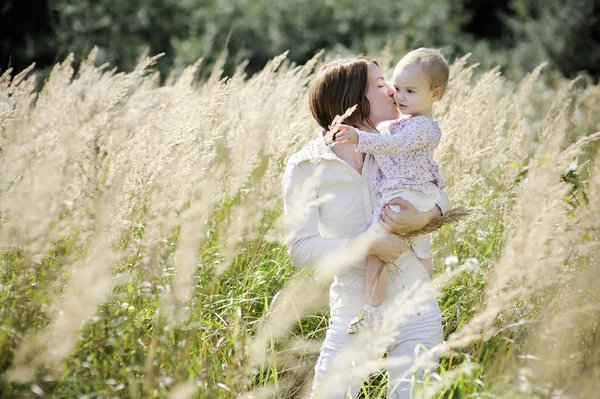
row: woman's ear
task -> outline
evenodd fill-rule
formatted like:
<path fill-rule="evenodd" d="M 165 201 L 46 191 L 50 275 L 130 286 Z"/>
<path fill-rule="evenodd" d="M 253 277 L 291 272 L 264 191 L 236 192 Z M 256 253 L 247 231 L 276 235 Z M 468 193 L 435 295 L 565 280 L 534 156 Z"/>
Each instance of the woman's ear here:
<path fill-rule="evenodd" d="M 433 100 L 436 101 L 440 100 L 442 97 L 444 93 L 444 89 L 442 87 L 438 86 L 433 90 Z"/>

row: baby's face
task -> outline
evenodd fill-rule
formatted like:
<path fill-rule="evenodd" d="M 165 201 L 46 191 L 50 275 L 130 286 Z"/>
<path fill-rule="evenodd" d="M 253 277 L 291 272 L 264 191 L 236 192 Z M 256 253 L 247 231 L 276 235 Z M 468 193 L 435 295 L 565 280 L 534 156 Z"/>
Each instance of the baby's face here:
<path fill-rule="evenodd" d="M 435 100 L 434 91 L 431 86 L 429 77 L 424 72 L 419 64 L 411 64 L 404 66 L 397 66 L 394 72 L 393 77 L 395 92 L 394 99 L 403 115 L 421 115 L 430 111 Z"/>

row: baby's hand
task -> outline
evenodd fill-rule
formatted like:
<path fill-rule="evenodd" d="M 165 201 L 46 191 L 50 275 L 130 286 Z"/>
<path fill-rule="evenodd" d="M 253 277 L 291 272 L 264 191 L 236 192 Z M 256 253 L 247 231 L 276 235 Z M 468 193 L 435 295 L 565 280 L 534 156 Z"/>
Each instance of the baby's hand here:
<path fill-rule="evenodd" d="M 335 136 L 336 142 L 340 144 L 358 144 L 359 138 L 358 131 L 354 127 L 347 125 L 340 125 L 339 130 Z"/>

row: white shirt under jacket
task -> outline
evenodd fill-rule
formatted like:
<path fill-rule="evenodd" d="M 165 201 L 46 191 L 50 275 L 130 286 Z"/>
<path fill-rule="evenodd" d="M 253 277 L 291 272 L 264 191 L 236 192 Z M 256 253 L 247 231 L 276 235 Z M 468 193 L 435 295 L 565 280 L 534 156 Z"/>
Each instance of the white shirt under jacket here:
<path fill-rule="evenodd" d="M 318 137 L 289 158 L 282 180 L 282 192 L 284 203 L 284 219 L 285 239 L 291 262 L 296 267 L 308 269 L 325 266 L 322 261 L 346 250 L 350 238 L 367 230 L 371 223 L 373 213 L 379 204 L 380 194 L 375 187 L 374 180 L 377 164 L 373 155 L 366 154 L 361 174 L 334 154 L 327 146 L 322 137 Z M 330 289 L 330 313 L 359 314 L 364 302 L 366 258 L 357 260 L 335 276 Z M 403 285 L 406 289 L 415 280 L 428 279 L 427 272 L 411 251 L 407 251 L 395 262 L 402 272 L 396 278 L 392 279 L 388 294 L 394 295 Z M 445 192 L 441 191 L 438 204 L 443 214 L 449 209 L 449 200 Z"/>

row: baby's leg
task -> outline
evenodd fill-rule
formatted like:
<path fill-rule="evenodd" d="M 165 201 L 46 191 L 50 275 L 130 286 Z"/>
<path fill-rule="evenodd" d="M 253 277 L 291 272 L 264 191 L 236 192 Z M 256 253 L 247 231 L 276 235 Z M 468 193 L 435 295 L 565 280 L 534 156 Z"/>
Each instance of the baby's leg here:
<path fill-rule="evenodd" d="M 354 334 L 381 318 L 385 309 L 385 301 L 387 294 L 387 288 L 389 280 L 389 275 L 386 265 L 377 257 L 371 255 L 367 257 L 365 303 L 363 307 L 363 313 L 353 318 L 347 326 L 347 334 Z M 367 231 L 374 234 L 384 234 L 386 233 L 379 223 L 379 218 L 381 207 L 374 213 L 371 225 Z"/>
<path fill-rule="evenodd" d="M 433 278 L 433 266 L 431 256 L 431 244 L 430 235 L 423 235 L 410 238 L 409 243 L 415 256 L 421 261 L 430 278 Z M 422 212 L 429 211 L 437 203 L 439 196 L 426 197 L 415 191 L 407 190 L 403 190 L 400 192 L 392 193 L 386 197 L 388 203 L 393 197 L 401 198 L 408 201 L 418 210 Z M 398 206 L 390 205 L 390 210 L 397 212 L 401 212 L 401 208 Z"/>
<path fill-rule="evenodd" d="M 380 259 L 375 256 L 368 256 L 367 262 L 366 279 L 366 303 L 372 306 L 378 307 L 384 302 L 386 297 L 389 278 L 388 270 L 384 263 Z M 369 232 L 376 234 L 384 234 L 386 233 L 380 224 L 379 217 L 381 213 L 381 208 L 378 208 L 374 213 L 372 222 L 369 228 Z"/>
<path fill-rule="evenodd" d="M 372 306 L 379 307 L 385 301 L 387 293 L 387 288 L 389 281 L 389 274 L 386 265 L 378 257 L 370 255 L 367 260 L 367 267 L 366 280 L 367 290 L 366 295 L 367 303 Z"/>

